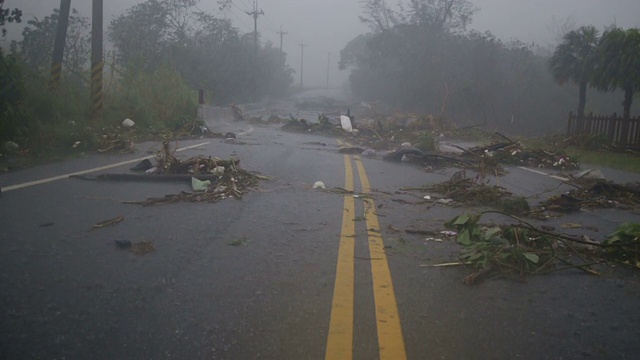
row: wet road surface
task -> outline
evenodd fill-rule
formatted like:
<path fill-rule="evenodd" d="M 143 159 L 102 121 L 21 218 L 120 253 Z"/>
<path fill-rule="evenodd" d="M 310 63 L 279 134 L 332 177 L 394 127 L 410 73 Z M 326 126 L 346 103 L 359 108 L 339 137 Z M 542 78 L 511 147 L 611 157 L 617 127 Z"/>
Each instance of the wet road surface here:
<path fill-rule="evenodd" d="M 177 142 L 180 157 L 203 155 L 240 158 L 242 168 L 273 177 L 239 200 L 228 199 L 215 204 L 185 203 L 145 207 L 121 203 L 190 190 L 183 184 L 92 182 L 69 178 L 65 175 L 99 167 L 90 174 L 125 172 L 136 161 L 161 147 L 155 143 L 138 144 L 136 154 L 93 156 L 2 175 L 0 206 L 0 359 L 287 359 L 351 358 L 356 359 L 557 359 L 636 359 L 640 350 L 640 282 L 637 274 L 613 267 L 598 278 L 574 270 L 528 278 L 526 282 L 494 278 L 472 287 L 461 284 L 469 268 L 427 268 L 419 265 L 456 261 L 459 248 L 450 240 L 435 242 L 394 230 L 412 228 L 444 230 L 442 223 L 466 210 L 444 206 L 427 207 L 404 204 L 395 200 L 412 198 L 398 189 L 448 179 L 457 169 L 428 172 L 416 167 L 340 154 L 337 139 L 280 132 L 274 127 L 237 123 L 212 125 L 213 131 L 235 131 L 246 145 L 227 144 L 216 138 Z M 524 196 L 567 190 L 556 178 L 513 167 L 508 175 L 499 179 L 501 186 Z M 602 237 L 624 221 L 639 221 L 636 214 L 609 210 L 586 212 L 557 221 L 587 223 L 598 229 L 593 238 Z M 157 251 L 140 257 L 116 248 L 113 240 L 152 241 Z M 121 215 L 126 219 L 115 226 L 89 231 L 92 224 Z M 311 188 L 316 181 L 323 181 L 328 189 L 353 187 L 358 196 Z M 133 163 L 108 167 L 129 160 Z"/>

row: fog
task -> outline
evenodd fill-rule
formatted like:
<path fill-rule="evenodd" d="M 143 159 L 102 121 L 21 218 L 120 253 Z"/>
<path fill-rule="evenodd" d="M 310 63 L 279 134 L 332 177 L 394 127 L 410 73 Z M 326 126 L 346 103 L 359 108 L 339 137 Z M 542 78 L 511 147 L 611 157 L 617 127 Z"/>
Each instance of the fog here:
<path fill-rule="evenodd" d="M 280 25 L 287 34 L 283 37 L 283 49 L 288 55 L 288 64 L 296 71 L 295 78 L 296 84 L 300 82 L 301 49 L 299 44 L 304 43 L 304 86 L 326 86 L 328 57 L 331 52 L 329 74 L 331 87 L 342 86 L 349 74 L 345 71 L 339 71 L 337 66 L 340 50 L 357 35 L 368 32 L 368 28 L 357 17 L 362 14 L 361 2 L 356 0 L 258 0 L 258 8 L 265 12 L 258 19 L 258 29 L 262 41 L 270 41 L 278 48 L 280 43 Z M 625 28 L 640 26 L 640 0 L 472 0 L 478 9 L 469 28 L 483 32 L 489 31 L 504 41 L 515 39 L 525 42 L 548 46 L 554 43 L 554 29 L 568 20 L 576 26 L 593 25 L 601 29 L 612 24 Z M 201 0 L 198 6 L 202 10 L 230 19 L 240 30 L 247 33 L 253 31 L 253 18 L 244 12 L 252 9 L 252 0 L 235 0 L 230 10 L 220 11 L 216 0 Z M 6 0 L 5 7 L 17 7 L 23 10 L 25 21 L 34 17 L 41 18 L 51 13 L 60 3 L 56 0 Z M 104 0 L 105 29 L 114 15 L 118 15 L 134 4 L 144 2 L 139 0 Z M 91 14 L 91 0 L 73 0 L 72 7 L 88 18 Z M 9 38 L 19 38 L 18 26 L 8 25 Z M 387 1 L 390 5 L 396 1 Z"/>

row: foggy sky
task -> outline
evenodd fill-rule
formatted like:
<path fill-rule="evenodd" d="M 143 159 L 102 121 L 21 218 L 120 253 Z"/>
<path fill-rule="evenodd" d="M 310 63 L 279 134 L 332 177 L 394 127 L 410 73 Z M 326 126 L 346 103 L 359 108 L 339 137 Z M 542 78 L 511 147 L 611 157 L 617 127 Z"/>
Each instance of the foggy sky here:
<path fill-rule="evenodd" d="M 299 44 L 304 42 L 304 86 L 326 86 L 328 53 L 331 52 L 330 86 L 340 86 L 349 77 L 347 72 L 338 70 L 339 51 L 354 37 L 368 31 L 367 27 L 358 20 L 362 8 L 359 0 L 258 0 L 258 7 L 266 14 L 259 17 L 258 28 L 263 41 L 270 41 L 279 48 L 280 38 L 277 33 L 281 25 L 288 34 L 284 36 L 283 47 L 288 56 L 288 63 L 296 71 L 294 83 L 299 84 L 301 51 Z M 553 43 L 553 35 L 550 28 L 552 18 L 562 21 L 570 16 L 574 18 L 577 26 L 593 25 L 600 29 L 615 23 L 621 28 L 640 27 L 640 0 L 471 0 L 480 10 L 475 14 L 471 28 L 482 32 L 489 31 L 505 41 L 516 39 L 528 43 L 547 45 Z M 229 11 L 219 12 L 216 0 L 201 0 L 198 6 L 202 10 L 215 13 L 218 17 L 227 17 L 243 32 L 253 32 L 253 18 L 243 12 L 252 8 L 252 0 L 234 0 L 235 5 Z M 59 7 L 59 0 L 5 0 L 5 7 L 18 7 L 24 11 L 23 22 L 35 16 L 41 18 L 51 13 L 53 9 Z M 105 29 L 114 15 L 122 14 L 125 9 L 144 0 L 104 0 Z M 91 0 L 72 0 L 71 5 L 87 18 L 91 15 Z M 15 39 L 19 32 L 9 24 L 10 36 Z M 387 4 L 395 4 L 397 0 L 388 0 Z"/>

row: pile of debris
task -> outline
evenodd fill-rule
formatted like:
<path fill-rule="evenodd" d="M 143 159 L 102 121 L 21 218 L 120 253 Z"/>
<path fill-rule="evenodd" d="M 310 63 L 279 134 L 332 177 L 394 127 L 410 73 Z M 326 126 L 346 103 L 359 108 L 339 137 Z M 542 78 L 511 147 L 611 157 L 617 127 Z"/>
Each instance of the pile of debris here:
<path fill-rule="evenodd" d="M 141 202 L 135 202 L 144 206 L 160 204 L 167 204 L 181 201 L 213 203 L 223 199 L 232 197 L 240 200 L 246 190 L 256 185 L 260 179 L 267 179 L 263 176 L 240 169 L 238 159 L 224 160 L 210 157 L 198 156 L 183 160 L 176 158 L 170 148 L 169 141 L 165 140 L 163 144 L 163 150 L 156 158 L 159 164 L 146 170 L 147 174 L 154 174 L 163 176 L 170 175 L 186 176 L 191 182 L 194 192 L 182 192 L 178 194 L 173 194 L 160 198 L 150 198 Z"/>
<path fill-rule="evenodd" d="M 196 156 L 185 160 L 181 160 L 175 157 L 175 151 L 172 151 L 168 140 L 164 140 L 163 145 L 163 150 L 157 154 L 155 158 L 157 163 L 155 165 L 148 159 L 143 160 L 130 170 L 137 171 L 144 171 L 144 174 L 101 174 L 94 178 L 79 176 L 73 177 L 89 180 L 134 181 L 155 181 L 159 182 L 172 181 L 186 182 L 190 183 L 193 191 L 167 195 L 161 198 L 152 198 L 142 201 L 126 201 L 127 204 L 139 204 L 144 206 L 162 204 L 166 204 L 184 201 L 193 202 L 203 202 L 214 203 L 222 199 L 231 198 L 241 199 L 248 189 L 256 186 L 260 180 L 266 180 L 265 176 L 244 170 L 239 167 L 240 160 L 236 159 L 225 160 L 213 157 Z"/>
<path fill-rule="evenodd" d="M 575 212 L 585 208 L 616 208 L 625 210 L 636 209 L 640 206 L 640 183 L 623 185 L 603 180 L 578 181 L 575 179 L 570 184 L 576 188 L 564 194 L 556 195 L 551 197 L 539 205 L 541 209 L 555 212 L 566 213 Z"/>
<path fill-rule="evenodd" d="M 444 204 L 461 204 L 467 206 L 489 206 L 509 214 L 523 215 L 529 213 L 530 207 L 526 199 L 519 197 L 515 197 L 503 187 L 496 185 L 489 185 L 480 180 L 480 175 L 473 178 L 468 178 L 464 170 L 456 173 L 447 181 L 435 184 L 430 184 L 420 188 L 402 188 L 402 190 L 417 190 L 432 193 L 442 194 L 442 198 L 434 201 Z"/>
<path fill-rule="evenodd" d="M 100 134 L 94 134 L 98 138 L 97 143 L 97 151 L 100 153 L 112 152 L 127 153 L 133 152 L 135 148 L 134 142 L 135 136 L 135 129 L 131 127 L 119 127 L 115 128 L 104 128 Z M 80 142 L 76 142 L 75 146 Z"/>
<path fill-rule="evenodd" d="M 543 227 L 539 228 L 515 216 L 507 215 L 518 222 L 510 225 L 482 225 L 479 219 L 485 214 L 495 212 L 487 211 L 476 215 L 463 214 L 452 219 L 445 224 L 456 238 L 457 242 L 465 247 L 460 252 L 459 262 L 422 266 L 431 267 L 466 265 L 473 267 L 474 271 L 464 278 L 463 282 L 468 285 L 475 284 L 490 275 L 511 276 L 523 281 L 526 275 L 537 275 L 563 270 L 576 269 L 591 275 L 599 275 L 598 267 L 607 262 L 617 262 L 640 270 L 640 224 L 626 223 L 621 225 L 601 242 L 595 241 L 584 235 L 571 235 L 554 232 Z"/>
<path fill-rule="evenodd" d="M 514 225 L 493 226 L 484 226 L 479 223 L 481 216 L 491 211 L 475 215 L 459 215 L 445 224 L 449 228 L 455 230 L 457 242 L 464 246 L 461 252 L 459 265 L 468 265 L 474 267 L 474 272 L 465 277 L 463 282 L 469 285 L 474 284 L 491 274 L 499 274 L 505 276 L 513 276 L 522 281 L 526 275 L 544 274 L 554 271 L 570 269 L 577 269 L 592 275 L 600 275 L 592 266 L 600 264 L 607 249 L 611 248 L 611 244 L 595 242 L 585 237 L 566 235 L 538 228 L 516 217 L 510 216 L 520 222 Z M 640 243 L 637 238 L 632 242 L 637 247 Z M 630 245 L 629 241 L 625 240 L 625 245 Z"/>
<path fill-rule="evenodd" d="M 339 125 L 334 124 L 327 116 L 321 113 L 318 116 L 317 122 L 309 122 L 304 119 L 298 119 L 291 113 L 290 118 L 281 128 L 283 130 L 295 132 L 319 134 L 336 136 L 346 134 L 345 130 Z"/>
<path fill-rule="evenodd" d="M 199 120 L 200 121 L 190 121 L 185 123 L 177 130 L 171 134 L 165 136 L 175 139 L 203 138 L 224 138 L 224 134 L 210 131 L 204 122 Z"/>

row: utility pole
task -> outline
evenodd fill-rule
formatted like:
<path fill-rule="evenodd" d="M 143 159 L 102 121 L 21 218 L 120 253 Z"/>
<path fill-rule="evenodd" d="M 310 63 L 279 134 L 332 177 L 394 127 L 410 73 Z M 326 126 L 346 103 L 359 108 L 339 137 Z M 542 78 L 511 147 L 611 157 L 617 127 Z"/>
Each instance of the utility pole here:
<path fill-rule="evenodd" d="M 282 55 L 283 53 L 283 35 L 289 34 L 288 33 L 283 31 L 282 28 L 282 24 L 279 32 L 275 32 L 280 35 L 280 51 Z"/>
<path fill-rule="evenodd" d="M 327 71 L 326 88 L 329 89 L 329 83 L 330 75 L 329 77 L 330 71 L 331 57 L 332 53 L 330 52 L 328 52 L 328 56 Z"/>
<path fill-rule="evenodd" d="M 264 13 L 262 10 L 258 11 L 258 8 L 257 1 L 253 1 L 253 11 L 249 12 L 250 11 L 245 11 L 247 15 L 253 16 L 254 20 L 254 34 L 255 50 L 255 54 L 257 60 L 258 48 L 258 39 L 257 22 L 259 15 L 264 15 Z"/>
<path fill-rule="evenodd" d="M 91 65 L 91 88 L 90 93 L 92 105 L 92 110 L 91 115 L 92 119 L 98 119 L 101 117 L 101 113 L 103 102 L 103 17 L 103 0 L 93 0 L 92 7 L 92 31 L 91 36 L 92 40 Z"/>
<path fill-rule="evenodd" d="M 59 15 L 56 32 L 52 57 L 51 74 L 51 82 L 52 88 L 58 88 L 60 81 L 63 58 L 69 17 L 71 0 L 60 0 L 60 6 Z"/>
<path fill-rule="evenodd" d="M 299 45 L 301 49 L 301 60 L 300 79 L 300 86 L 302 89 L 303 85 L 303 69 L 304 51 L 304 47 L 306 46 L 303 42 L 299 44 Z"/>

